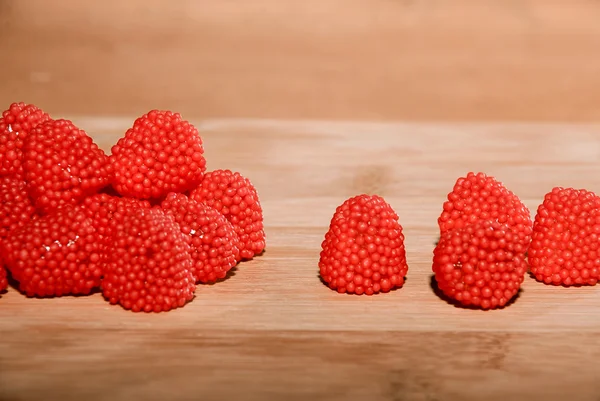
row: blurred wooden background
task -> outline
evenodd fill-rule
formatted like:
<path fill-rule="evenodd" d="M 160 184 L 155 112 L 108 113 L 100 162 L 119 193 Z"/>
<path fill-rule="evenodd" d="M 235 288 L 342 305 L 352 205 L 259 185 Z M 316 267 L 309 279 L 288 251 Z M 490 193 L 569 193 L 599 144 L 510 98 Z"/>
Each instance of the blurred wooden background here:
<path fill-rule="evenodd" d="M 177 110 L 191 117 L 210 118 L 233 117 L 416 120 L 471 120 L 600 121 L 600 2 L 596 0 L 302 0 L 181 0 L 177 1 L 139 0 L 80 1 L 76 0 L 0 0 L 1 105 L 18 99 L 36 103 L 51 112 L 73 114 L 136 115 L 155 107 Z"/>

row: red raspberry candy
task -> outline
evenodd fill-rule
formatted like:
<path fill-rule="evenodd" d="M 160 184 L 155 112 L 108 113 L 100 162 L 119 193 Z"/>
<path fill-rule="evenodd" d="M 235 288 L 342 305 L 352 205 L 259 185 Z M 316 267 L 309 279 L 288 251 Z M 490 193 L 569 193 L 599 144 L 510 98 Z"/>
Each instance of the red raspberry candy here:
<path fill-rule="evenodd" d="M 121 195 L 143 199 L 154 198 L 161 198 L 171 192 L 184 192 L 197 186 L 202 179 L 205 168 L 205 161 L 202 140 L 196 128 L 187 121 L 183 120 L 180 114 L 167 111 L 153 110 L 135 121 L 133 125 L 112 149 L 111 161 L 114 167 L 115 175 L 114 187 Z"/>
<path fill-rule="evenodd" d="M 266 242 L 263 224 L 263 213 L 257 192 L 250 180 L 244 177 L 240 173 L 227 170 L 215 170 L 206 174 L 200 186 L 193 190 L 190 195 L 192 199 L 205 204 L 219 211 L 231 222 L 240 241 L 240 258 L 249 259 L 265 250 Z"/>
<path fill-rule="evenodd" d="M 505 306 L 518 292 L 527 270 L 524 253 L 524 248 L 518 236 L 510 226 L 496 221 L 480 221 L 470 225 L 449 231 L 442 235 L 439 242 L 434 250 L 433 269 L 439 289 L 448 297 L 464 305 L 470 305 L 484 309 L 488 309 Z"/>
<path fill-rule="evenodd" d="M 15 176 L 0 177 L 0 243 L 12 231 L 28 223 L 34 214 L 35 210 L 27 194 L 25 182 Z"/>
<path fill-rule="evenodd" d="M 172 216 L 167 215 L 159 208 L 139 209 L 124 218 L 122 225 L 115 235 L 108 249 L 108 257 L 102 287 L 103 294 L 111 304 L 119 304 L 126 309 L 136 312 L 157 312 L 166 311 L 183 306 L 194 297 L 195 285 L 191 269 L 193 265 L 188 239 L 181 231 Z"/>
<path fill-rule="evenodd" d="M 533 227 L 533 239 L 529 250 L 528 257 L 532 273 L 537 279 L 547 284 L 578 285 L 595 285 L 600 277 L 600 197 L 594 193 L 583 189 L 563 188 L 557 187 L 544 196 L 544 201 L 538 208 Z"/>
<path fill-rule="evenodd" d="M 21 290 L 29 296 L 58 296 L 70 294 L 89 294 L 93 288 L 100 285 L 101 274 L 98 238 L 90 220 L 80 209 L 69 206 L 65 206 L 52 214 L 32 220 L 27 224 L 13 231 L 2 243 L 7 267 L 19 284 Z"/>
<path fill-rule="evenodd" d="M 443 206 L 443 211 L 438 220 L 439 227 L 442 234 L 453 229 L 459 229 L 479 221 L 492 220 L 508 224 L 524 246 L 528 246 L 531 240 L 533 222 L 529 210 L 514 193 L 510 191 L 500 182 L 494 178 L 483 173 L 477 173 L 469 172 L 466 177 L 462 177 L 457 180 L 453 189 L 448 195 L 448 199 Z"/>
<path fill-rule="evenodd" d="M 336 209 L 322 245 L 319 264 L 321 278 L 330 288 L 342 293 L 370 295 L 381 292 L 386 292 L 403 285 L 408 269 L 405 252 L 403 231 L 398 216 L 387 202 L 379 196 L 360 195 L 349 199 Z"/>
<path fill-rule="evenodd" d="M 23 178 L 22 153 L 23 143 L 31 130 L 40 123 L 44 122 L 50 119 L 48 115 L 34 105 L 22 103 L 12 103 L 8 110 L 4 111 L 0 120 L 0 175 L 15 175 Z"/>
<path fill-rule="evenodd" d="M 71 204 L 78 204 L 87 196 L 93 194 L 110 183 L 110 169 L 108 158 L 105 154 L 84 131 L 76 127 L 70 120 L 52 120 L 35 127 L 30 133 L 24 145 L 24 170 L 29 193 L 32 198 L 37 209 L 47 213 L 61 206 Z"/>
<path fill-rule="evenodd" d="M 172 215 L 180 227 L 182 232 L 191 237 L 191 253 L 194 264 L 192 268 L 192 272 L 197 282 L 206 283 L 211 283 L 224 278 L 229 270 L 236 265 L 239 255 L 239 241 L 232 225 L 219 211 L 193 200 L 182 194 L 170 193 L 160 206 L 167 213 Z"/>
<path fill-rule="evenodd" d="M 4 269 L 4 264 L 2 259 L 2 255 L 0 255 L 0 293 L 5 290 L 8 286 L 7 273 L 5 267 Z"/>
<path fill-rule="evenodd" d="M 104 193 L 99 193 L 86 198 L 82 202 L 81 206 L 85 214 L 92 220 L 92 224 L 96 230 L 103 244 L 107 244 L 111 242 L 115 232 L 122 223 L 125 216 L 132 214 L 137 210 L 141 208 L 149 209 L 151 206 L 149 202 L 132 198 L 126 198 L 114 196 Z"/>

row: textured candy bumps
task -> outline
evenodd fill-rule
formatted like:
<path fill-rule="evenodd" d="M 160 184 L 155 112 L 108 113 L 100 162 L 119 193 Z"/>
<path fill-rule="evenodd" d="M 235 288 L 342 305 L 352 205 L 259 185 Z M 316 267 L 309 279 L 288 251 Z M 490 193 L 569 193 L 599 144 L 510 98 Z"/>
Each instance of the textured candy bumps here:
<path fill-rule="evenodd" d="M 91 137 L 84 131 L 78 128 L 69 120 L 51 120 L 36 126 L 29 134 L 23 148 L 25 179 L 28 185 L 28 191 L 37 209 L 44 213 L 48 213 L 64 205 L 71 205 L 80 203 L 85 197 L 93 194 L 110 183 L 111 179 L 110 168 L 107 155 L 93 142 Z"/>
<path fill-rule="evenodd" d="M 166 311 L 183 306 L 194 297 L 195 281 L 191 270 L 193 265 L 188 238 L 180 229 L 172 216 L 165 214 L 159 207 L 150 209 L 139 209 L 125 217 L 119 230 L 115 233 L 114 238 L 108 249 L 108 256 L 102 283 L 102 292 L 111 304 L 120 304 L 123 308 L 137 312 L 157 312 Z"/>
<path fill-rule="evenodd" d="M 138 209 L 142 208 L 149 209 L 151 206 L 149 202 L 144 200 L 114 196 L 104 193 L 100 193 L 88 197 L 83 200 L 81 207 L 84 213 L 90 218 L 99 238 L 99 242 L 104 246 L 107 246 L 127 215 L 132 214 Z"/>
<path fill-rule="evenodd" d="M 25 183 L 22 179 L 17 176 L 5 176 L 0 178 L 0 242 L 9 235 L 10 232 L 28 223 L 34 214 L 35 210 L 28 196 Z"/>
<path fill-rule="evenodd" d="M 51 214 L 34 219 L 27 224 L 11 232 L 2 244 L 5 262 L 14 279 L 18 281 L 20 290 L 28 296 L 58 296 L 72 294 L 87 294 L 100 285 L 101 275 L 99 247 L 97 234 L 87 216 L 74 206 L 66 206 Z"/>
<path fill-rule="evenodd" d="M 441 234 L 454 229 L 459 229 L 471 224 L 481 221 L 492 220 L 508 224 L 524 246 L 528 246 L 531 241 L 533 223 L 531 217 L 530 211 L 515 194 L 510 191 L 500 182 L 494 178 L 483 173 L 477 173 L 469 172 L 466 177 L 462 177 L 457 180 L 452 191 L 448 195 L 447 200 L 443 205 L 443 210 L 438 220 Z"/>
<path fill-rule="evenodd" d="M 323 242 L 319 262 L 320 276 L 330 288 L 340 293 L 365 294 L 370 295 L 381 292 L 386 292 L 402 286 L 408 270 L 405 251 L 403 230 L 398 216 L 389 204 L 379 196 L 360 195 L 348 199 L 336 209 Z"/>
<path fill-rule="evenodd" d="M 535 218 L 533 228 L 533 237 L 528 256 L 531 272 L 538 280 L 547 284 L 564 285 L 595 285 L 600 277 L 600 197 L 593 192 L 582 189 L 556 187 L 546 194 L 543 201 L 539 206 Z"/>
<path fill-rule="evenodd" d="M 22 151 L 24 142 L 31 130 L 39 124 L 49 120 L 50 116 L 34 105 L 28 104 L 22 102 L 11 104 L 9 108 L 3 112 L 0 118 L 0 176 L 4 176 L 9 175 L 23 178 L 23 162 Z"/>
<path fill-rule="evenodd" d="M 239 257 L 239 240 L 231 223 L 218 211 L 206 205 L 189 198 L 182 194 L 170 193 L 161 204 L 162 209 L 168 214 L 172 215 L 183 233 L 191 237 L 191 253 L 194 264 L 191 269 L 196 281 L 202 283 L 213 283 L 226 277 L 228 271 L 235 266 Z"/>
<path fill-rule="evenodd" d="M 190 197 L 219 211 L 231 222 L 240 241 L 240 258 L 249 259 L 263 251 L 266 245 L 265 233 L 263 226 L 263 212 L 256 189 L 249 180 L 239 173 L 228 170 L 216 170 L 207 173 L 199 186 L 190 193 Z"/>
<path fill-rule="evenodd" d="M 156 198 L 162 198 L 170 192 L 185 192 L 197 186 L 203 178 L 206 163 L 202 141 L 197 129 L 187 121 L 183 120 L 180 114 L 167 111 L 153 110 L 135 121 L 133 125 L 117 143 L 112 148 L 111 162 L 115 173 L 113 186 L 121 195 L 143 199 Z"/>
<path fill-rule="evenodd" d="M 527 270 L 527 264 L 525 260 L 525 248 L 516 232 L 507 224 L 505 224 L 495 221 L 480 221 L 460 228 L 454 229 L 443 234 L 435 248 L 432 267 L 439 289 L 448 297 L 463 305 L 489 309 L 505 306 L 518 292 Z"/>
<path fill-rule="evenodd" d="M 4 291 L 8 287 L 7 272 L 5 268 L 4 269 L 4 264 L 1 253 L 0 255 L 0 293 Z"/>

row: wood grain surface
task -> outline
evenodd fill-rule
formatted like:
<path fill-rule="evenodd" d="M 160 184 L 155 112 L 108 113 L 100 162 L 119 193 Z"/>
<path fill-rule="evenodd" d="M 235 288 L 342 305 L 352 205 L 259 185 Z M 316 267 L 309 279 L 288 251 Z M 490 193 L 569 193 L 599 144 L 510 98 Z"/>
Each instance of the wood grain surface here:
<path fill-rule="evenodd" d="M 450 120 L 594 122 L 600 121 L 600 3 L 596 0 L 257 0 L 108 0 L 95 2 L 74 0 L 0 0 L 1 105 L 17 100 L 36 103 L 51 112 L 109 115 L 139 115 L 151 107 L 177 110 L 189 116 L 204 118 L 235 117 L 445 121 Z"/>
<path fill-rule="evenodd" d="M 431 280 L 432 251 L 437 237 L 436 217 L 456 178 L 472 170 L 494 175 L 522 198 L 533 213 L 548 190 L 557 185 L 600 190 L 600 125 L 501 124 L 416 124 L 256 120 L 206 120 L 197 122 L 204 139 L 209 169 L 232 168 L 251 178 L 259 192 L 263 206 L 267 238 L 266 254 L 241 264 L 225 282 L 198 287 L 195 299 L 183 308 L 162 314 L 136 314 L 106 303 L 101 295 L 30 300 L 12 288 L 0 296 L 0 400 L 255 400 L 522 400 L 598 400 L 600 385 L 600 289 L 596 287 L 566 288 L 543 285 L 528 276 L 516 301 L 502 310 L 480 311 L 457 308 L 437 296 Z M 404 289 L 369 297 L 337 294 L 320 283 L 317 266 L 320 244 L 336 206 L 349 197 L 362 193 L 380 194 L 397 210 L 405 231 L 409 271 Z M 107 151 L 134 119 L 79 118 L 73 118 Z"/>

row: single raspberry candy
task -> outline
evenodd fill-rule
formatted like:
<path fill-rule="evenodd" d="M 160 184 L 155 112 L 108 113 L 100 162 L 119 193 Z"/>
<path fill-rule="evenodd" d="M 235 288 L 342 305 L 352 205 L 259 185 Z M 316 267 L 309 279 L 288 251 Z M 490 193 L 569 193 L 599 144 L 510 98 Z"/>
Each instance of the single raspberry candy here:
<path fill-rule="evenodd" d="M 528 246 L 531 241 L 533 223 L 531 217 L 530 211 L 515 194 L 510 191 L 500 182 L 494 178 L 483 173 L 477 173 L 469 172 L 466 177 L 462 177 L 457 180 L 453 189 L 448 195 L 448 199 L 443 205 L 443 211 L 438 219 L 441 234 L 454 229 L 459 229 L 479 221 L 493 220 L 508 224 L 524 246 Z"/>
<path fill-rule="evenodd" d="M 199 186 L 190 192 L 190 197 L 219 211 L 231 222 L 240 241 L 240 257 L 244 259 L 250 259 L 264 250 L 266 243 L 263 221 L 263 212 L 256 189 L 250 181 L 239 173 L 228 170 L 216 170 L 207 173 Z"/>
<path fill-rule="evenodd" d="M 89 294 L 92 289 L 100 285 L 101 274 L 98 238 L 89 218 L 76 207 L 66 206 L 51 214 L 34 219 L 25 225 L 11 232 L 2 244 L 6 266 L 18 282 L 21 290 L 28 296 L 58 296 L 70 294 Z"/>
<path fill-rule="evenodd" d="M 0 242 L 9 235 L 10 232 L 28 223 L 34 214 L 35 210 L 27 194 L 25 182 L 17 176 L 5 176 L 0 178 Z"/>
<path fill-rule="evenodd" d="M 381 292 L 388 292 L 392 289 L 402 287 L 408 269 L 405 250 L 403 230 L 398 216 L 389 204 L 382 198 L 376 195 L 370 196 L 364 194 L 350 198 L 336 209 L 322 245 L 319 264 L 321 278 L 330 288 L 342 293 L 370 295 Z"/>
<path fill-rule="evenodd" d="M 22 154 L 22 150 L 24 142 L 31 130 L 39 124 L 49 120 L 50 116 L 37 107 L 33 105 L 20 102 L 11 104 L 9 108 L 3 112 L 0 118 L 0 176 L 5 175 L 11 175 L 23 178 Z"/>
<path fill-rule="evenodd" d="M 529 250 L 528 257 L 531 272 L 538 280 L 547 284 L 564 285 L 595 285 L 600 277 L 600 197 L 593 192 L 582 189 L 556 187 L 545 195 L 543 203 L 539 205 L 533 227 L 533 238 Z"/>
<path fill-rule="evenodd" d="M 167 214 L 171 214 L 179 225 L 182 232 L 191 237 L 191 253 L 194 264 L 192 268 L 192 272 L 197 282 L 206 283 L 211 283 L 224 278 L 229 270 L 236 265 L 239 257 L 239 240 L 231 223 L 219 212 L 182 194 L 170 193 L 162 203 L 161 207 Z"/>
<path fill-rule="evenodd" d="M 157 312 L 166 311 L 183 306 L 194 297 L 195 283 L 191 270 L 193 265 L 188 237 L 182 233 L 172 216 L 166 215 L 159 207 L 150 209 L 139 209 L 125 217 L 119 230 L 115 233 L 113 241 L 109 247 L 108 256 L 102 287 L 103 294 L 111 304 L 119 304 L 126 309 L 136 312 Z"/>
<path fill-rule="evenodd" d="M 525 260 L 525 249 L 518 236 L 511 226 L 495 221 L 479 221 L 467 226 L 449 231 L 443 234 L 434 250 L 433 264 L 432 268 L 439 288 L 446 296 L 462 304 L 487 309 L 505 306 L 518 292 L 523 281 L 527 268 L 527 264 Z"/>
<path fill-rule="evenodd" d="M 25 179 L 28 185 L 28 191 L 37 209 L 43 213 L 47 213 L 64 205 L 71 205 L 80 203 L 85 197 L 93 194 L 110 183 L 111 179 L 108 158 L 104 152 L 96 145 L 86 132 L 76 127 L 70 120 L 51 120 L 35 127 L 30 133 L 24 145 L 24 161 Z"/>
<path fill-rule="evenodd" d="M 115 171 L 114 187 L 121 195 L 143 199 L 156 198 L 162 198 L 170 192 L 184 192 L 197 186 L 202 179 L 205 169 L 206 162 L 204 157 L 203 143 L 197 129 L 187 121 L 183 120 L 180 114 L 169 111 L 153 110 L 135 121 L 133 125 L 117 143 L 112 149 L 111 162 Z"/>

